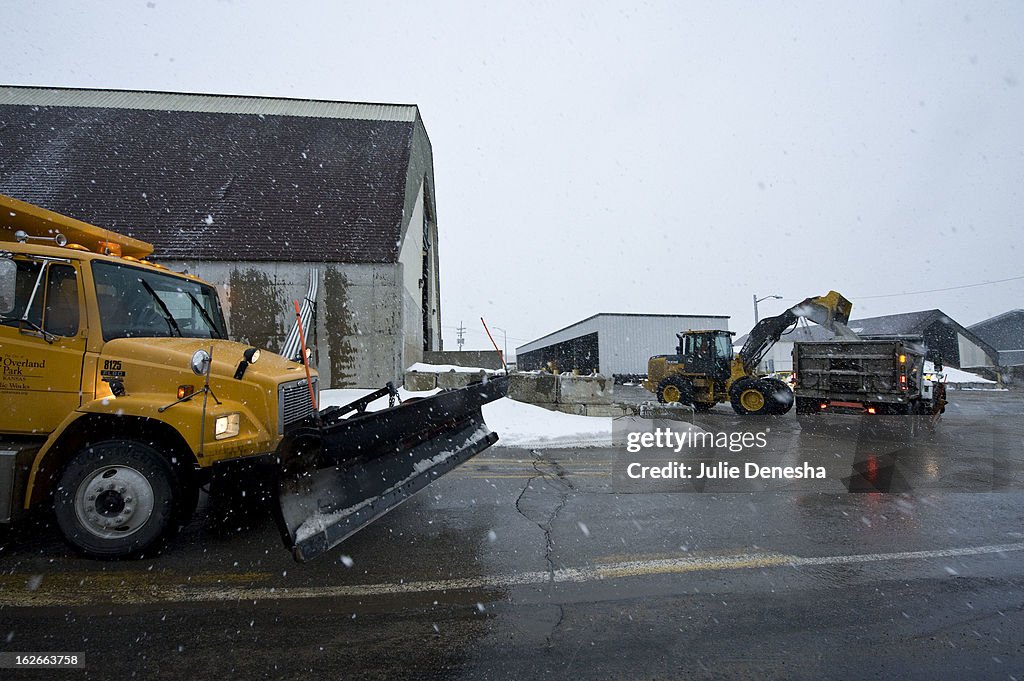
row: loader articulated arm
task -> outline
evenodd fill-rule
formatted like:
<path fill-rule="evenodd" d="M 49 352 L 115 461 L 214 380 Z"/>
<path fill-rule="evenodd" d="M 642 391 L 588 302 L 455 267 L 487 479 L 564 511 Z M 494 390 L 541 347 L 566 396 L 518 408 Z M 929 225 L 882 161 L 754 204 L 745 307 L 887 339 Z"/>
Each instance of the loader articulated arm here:
<path fill-rule="evenodd" d="M 856 339 L 856 335 L 846 327 L 852 308 L 851 302 L 837 292 L 831 291 L 825 296 L 808 298 L 777 316 L 760 320 L 752 329 L 747 340 L 737 355 L 747 374 L 751 373 L 788 327 L 801 318 L 814 322 L 828 329 L 840 337 Z"/>

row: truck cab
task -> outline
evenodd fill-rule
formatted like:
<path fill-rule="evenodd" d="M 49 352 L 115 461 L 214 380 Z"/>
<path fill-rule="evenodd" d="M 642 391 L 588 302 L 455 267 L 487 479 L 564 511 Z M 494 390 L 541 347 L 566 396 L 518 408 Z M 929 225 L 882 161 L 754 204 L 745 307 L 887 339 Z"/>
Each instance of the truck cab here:
<path fill-rule="evenodd" d="M 154 546 L 192 516 L 199 486 L 219 464 L 274 454 L 288 424 L 309 417 L 315 409 L 316 372 L 307 377 L 302 365 L 230 340 L 215 287 L 199 279 L 145 260 L 152 251 L 151 245 L 6 197 L 1 197 L 5 224 L 0 225 L 0 498 L 0 522 L 10 522 L 32 506 L 52 502 L 59 527 L 72 545 L 93 556 L 123 556 Z"/>

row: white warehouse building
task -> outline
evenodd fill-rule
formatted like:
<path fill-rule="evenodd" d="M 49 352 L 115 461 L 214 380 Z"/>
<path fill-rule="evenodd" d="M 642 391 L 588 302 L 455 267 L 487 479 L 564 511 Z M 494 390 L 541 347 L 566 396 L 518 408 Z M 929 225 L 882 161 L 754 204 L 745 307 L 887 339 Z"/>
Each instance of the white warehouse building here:
<path fill-rule="evenodd" d="M 728 315 L 693 315 L 600 313 L 518 347 L 516 351 L 517 368 L 522 371 L 552 369 L 562 372 L 577 370 L 587 374 L 594 372 L 609 376 L 633 376 L 646 374 L 648 359 L 654 355 L 675 353 L 678 342 L 676 334 L 688 330 L 728 330 Z"/>

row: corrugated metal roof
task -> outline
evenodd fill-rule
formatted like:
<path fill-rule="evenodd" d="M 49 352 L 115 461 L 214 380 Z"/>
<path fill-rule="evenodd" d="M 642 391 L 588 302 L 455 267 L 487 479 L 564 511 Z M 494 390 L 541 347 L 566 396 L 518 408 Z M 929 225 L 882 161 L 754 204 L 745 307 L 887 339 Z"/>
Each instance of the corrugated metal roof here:
<path fill-rule="evenodd" d="M 258 115 L 293 116 L 299 117 L 410 122 L 416 121 L 417 109 L 415 105 L 364 103 L 226 95 L 110 90 L 46 88 L 3 86 L 0 90 L 0 104 L 50 107 L 48 106 L 102 108 Z"/>

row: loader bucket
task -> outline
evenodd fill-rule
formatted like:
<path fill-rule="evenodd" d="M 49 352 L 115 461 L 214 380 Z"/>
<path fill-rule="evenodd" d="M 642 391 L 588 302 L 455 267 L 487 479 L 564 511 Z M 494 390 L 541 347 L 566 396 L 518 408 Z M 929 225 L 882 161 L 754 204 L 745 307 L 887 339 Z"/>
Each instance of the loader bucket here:
<path fill-rule="evenodd" d="M 411 399 L 402 404 L 372 412 L 365 410 L 370 398 L 387 396 L 390 386 L 348 406 L 321 411 L 319 424 L 308 423 L 285 436 L 294 448 L 305 452 L 284 465 L 279 487 L 279 524 L 286 544 L 300 563 L 327 551 L 412 496 L 416 492 L 497 441 L 498 436 L 488 429 L 481 412 L 481 405 L 507 395 L 508 377 L 498 377 L 466 387 L 444 391 L 431 397 Z"/>
<path fill-rule="evenodd" d="M 847 327 L 852 309 L 852 303 L 836 291 L 830 291 L 826 295 L 807 299 L 790 309 L 794 314 L 803 317 L 824 327 L 841 337 L 848 337 L 851 333 Z M 854 334 L 852 338 L 858 338 Z"/>

